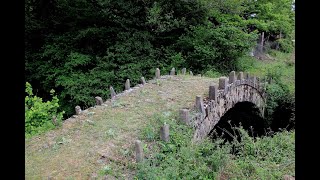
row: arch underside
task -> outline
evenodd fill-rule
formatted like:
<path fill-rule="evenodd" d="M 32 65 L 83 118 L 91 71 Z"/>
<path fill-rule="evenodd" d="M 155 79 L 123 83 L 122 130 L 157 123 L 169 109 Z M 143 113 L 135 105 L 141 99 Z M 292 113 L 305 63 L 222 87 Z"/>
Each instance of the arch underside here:
<path fill-rule="evenodd" d="M 194 139 L 197 140 L 201 139 L 207 136 L 209 133 L 219 121 L 222 116 L 238 102 L 243 102 L 247 101 L 252 103 L 256 105 L 259 109 L 263 117 L 264 114 L 265 102 L 264 94 L 254 87 L 250 85 L 246 84 L 242 84 L 237 86 L 232 85 L 224 90 L 219 91 L 218 95 L 217 100 L 210 100 L 205 109 L 205 114 L 201 114 L 199 113 L 195 115 L 193 122 L 194 122 L 193 126 L 195 127 Z"/>

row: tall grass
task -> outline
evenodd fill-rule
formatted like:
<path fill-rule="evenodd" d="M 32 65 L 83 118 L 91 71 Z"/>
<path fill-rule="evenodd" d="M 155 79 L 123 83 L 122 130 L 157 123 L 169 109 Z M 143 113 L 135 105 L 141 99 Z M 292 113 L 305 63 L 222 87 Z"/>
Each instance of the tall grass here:
<path fill-rule="evenodd" d="M 175 116 L 165 116 L 158 114 L 157 120 L 150 124 L 145 130 L 144 137 L 144 141 L 153 144 L 144 148 L 147 153 L 146 158 L 143 162 L 138 164 L 136 176 L 137 179 L 218 179 L 223 177 L 227 179 L 280 179 L 286 174 L 295 176 L 295 166 L 294 162 L 295 157 L 294 142 L 295 131 L 286 131 L 275 133 L 272 138 L 267 136 L 260 138 L 252 138 L 242 127 L 234 129 L 239 132 L 242 140 L 224 144 L 222 139 L 218 139 L 213 142 L 208 138 L 198 143 L 191 143 L 192 133 L 192 129 L 184 125 L 180 125 L 176 123 Z M 163 142 L 157 137 L 151 140 L 147 135 L 151 128 L 154 134 L 158 134 L 158 129 L 164 121 L 170 124 L 170 142 Z M 235 147 L 237 148 L 237 154 L 232 153 Z"/>

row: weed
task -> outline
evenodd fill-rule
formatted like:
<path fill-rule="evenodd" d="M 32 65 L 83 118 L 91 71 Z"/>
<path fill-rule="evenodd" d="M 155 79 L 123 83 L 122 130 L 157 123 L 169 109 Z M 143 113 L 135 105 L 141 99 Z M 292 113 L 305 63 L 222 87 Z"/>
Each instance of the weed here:
<path fill-rule="evenodd" d="M 113 171 L 112 170 L 111 166 L 107 165 L 103 167 L 102 170 L 100 170 L 99 174 L 102 175 L 112 174 Z"/>
<path fill-rule="evenodd" d="M 108 139 L 109 138 L 114 138 L 116 135 L 116 133 L 114 129 L 110 128 L 111 129 L 107 129 L 109 130 L 105 132 L 105 133 Z"/>

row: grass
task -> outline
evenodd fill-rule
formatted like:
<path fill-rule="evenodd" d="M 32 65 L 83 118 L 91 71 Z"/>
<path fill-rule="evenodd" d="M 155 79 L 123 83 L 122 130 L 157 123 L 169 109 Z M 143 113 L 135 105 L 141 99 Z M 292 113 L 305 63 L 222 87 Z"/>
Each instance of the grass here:
<path fill-rule="evenodd" d="M 25 140 L 25 160 L 26 170 L 25 175 L 26 179 L 41 179 L 49 177 L 53 177 L 57 179 L 87 179 L 95 174 L 99 179 L 106 175 L 119 179 L 130 179 L 134 176 L 136 164 L 134 158 L 134 140 L 139 139 L 144 128 L 155 119 L 155 113 L 164 112 L 171 114 L 184 107 L 191 107 L 195 100 L 195 96 L 207 91 L 210 82 L 217 81 L 210 78 L 191 76 L 178 77 L 155 83 L 150 83 L 135 91 L 118 98 L 115 102 L 107 102 L 107 107 L 95 108 L 88 110 L 94 112 L 87 116 L 81 115 L 76 118 L 70 119 L 65 121 L 62 128 L 51 130 L 46 133 Z M 158 137 L 158 133 L 150 134 L 150 138 L 154 138 Z"/>
<path fill-rule="evenodd" d="M 280 78 L 280 79 L 284 84 L 288 85 L 290 92 L 294 93 L 295 89 L 295 58 L 294 53 L 284 53 L 277 51 L 270 51 L 270 55 L 275 58 L 272 60 L 256 60 L 255 58 L 251 57 L 244 57 L 238 61 L 238 68 L 260 77 L 272 76 L 276 76 Z"/>
<path fill-rule="evenodd" d="M 140 179 L 253 179 L 281 179 L 285 175 L 295 176 L 295 131 L 285 131 L 274 134 L 273 137 L 265 137 L 255 139 L 249 136 L 247 132 L 241 128 L 235 128 L 241 135 L 242 142 L 234 142 L 231 144 L 222 144 L 223 140 L 219 139 L 212 142 L 208 137 L 199 143 L 190 143 L 192 136 L 192 131 L 187 127 L 183 125 L 179 125 L 170 117 L 167 118 L 160 114 L 161 120 L 155 124 L 161 125 L 163 121 L 172 122 L 170 127 L 171 139 L 169 142 L 163 142 L 158 139 L 152 140 L 153 144 L 149 148 L 145 161 L 138 166 L 137 171 L 137 178 Z M 238 154 L 232 154 L 231 152 L 234 147 L 238 150 Z M 150 141 L 151 140 L 145 139 L 146 142 Z"/>

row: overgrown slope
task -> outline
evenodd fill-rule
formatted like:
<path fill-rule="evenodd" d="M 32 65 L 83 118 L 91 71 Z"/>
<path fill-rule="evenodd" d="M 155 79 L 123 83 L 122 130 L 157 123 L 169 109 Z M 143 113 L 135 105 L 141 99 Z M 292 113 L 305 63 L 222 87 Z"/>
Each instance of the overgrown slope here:
<path fill-rule="evenodd" d="M 161 113 L 173 114 L 183 107 L 191 107 L 195 101 L 195 95 L 203 95 L 203 92 L 207 92 L 210 82 L 218 81 L 210 78 L 193 76 L 178 76 L 171 79 L 150 83 L 123 96 L 112 102 L 108 101 L 105 106 L 89 109 L 88 116 L 81 115 L 76 118 L 69 119 L 64 122 L 63 127 L 26 140 L 25 154 L 26 162 L 26 179 L 41 179 L 49 176 L 58 179 L 70 178 L 81 179 L 85 179 L 95 174 L 102 174 L 103 168 L 106 167 L 108 173 L 118 178 L 132 178 L 133 169 L 135 165 L 133 148 L 134 140 L 139 139 L 146 125 L 156 118 L 156 114 Z"/>

